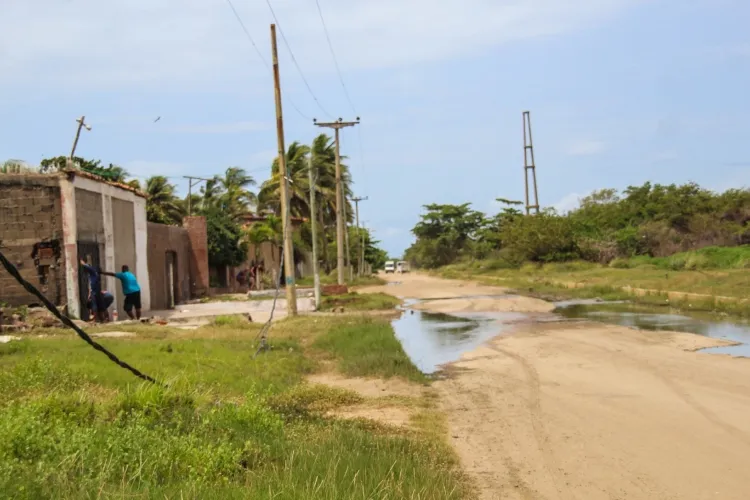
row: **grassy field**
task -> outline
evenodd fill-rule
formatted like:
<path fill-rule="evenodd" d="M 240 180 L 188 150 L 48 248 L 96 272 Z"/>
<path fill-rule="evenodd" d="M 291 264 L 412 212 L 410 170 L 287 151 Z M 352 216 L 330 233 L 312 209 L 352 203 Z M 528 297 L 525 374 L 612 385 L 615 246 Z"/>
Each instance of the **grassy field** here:
<path fill-rule="evenodd" d="M 167 383 L 167 388 L 144 384 L 65 330 L 52 330 L 46 338 L 28 338 L 0 346 L 0 492 L 1 498 L 179 498 L 370 499 L 379 498 L 441 499 L 466 498 L 467 487 L 444 437 L 440 420 L 429 401 L 413 402 L 424 409 L 416 415 L 414 429 L 395 428 L 363 420 L 342 420 L 327 416 L 329 410 L 363 401 L 357 393 L 305 383 L 305 377 L 333 365 L 345 374 L 403 378 L 424 383 L 425 379 L 409 361 L 385 320 L 344 315 L 288 319 L 273 325 L 269 339 L 272 348 L 254 358 L 258 325 L 227 318 L 192 332 L 156 326 L 118 326 L 116 330 L 137 332 L 137 338 L 101 339 L 101 343 L 143 371 Z"/>
<path fill-rule="evenodd" d="M 709 248 L 694 252 L 688 252 L 667 258 L 655 258 L 641 257 L 625 260 L 615 260 L 608 266 L 599 265 L 586 262 L 575 262 L 540 265 L 527 264 L 519 268 L 506 269 L 499 261 L 478 261 L 447 266 L 437 271 L 441 276 L 458 279 L 471 278 L 486 283 L 512 288 L 521 293 L 551 299 L 578 298 L 628 299 L 640 302 L 699 310 L 750 316 L 750 305 L 746 303 L 735 303 L 712 298 L 668 299 L 666 292 L 681 292 L 723 297 L 732 297 L 741 300 L 750 297 L 750 274 L 746 268 L 746 262 L 750 262 L 750 251 L 745 247 L 724 249 Z M 641 288 L 656 291 L 643 296 L 635 296 L 621 291 L 623 287 Z M 583 288 L 569 288 L 574 284 Z"/>
<path fill-rule="evenodd" d="M 360 293 L 353 292 L 343 295 L 323 296 L 321 302 L 321 311 L 329 311 L 339 307 L 343 307 L 345 311 L 365 311 L 392 310 L 402 303 L 401 301 L 393 296 L 382 293 L 358 294 Z"/>

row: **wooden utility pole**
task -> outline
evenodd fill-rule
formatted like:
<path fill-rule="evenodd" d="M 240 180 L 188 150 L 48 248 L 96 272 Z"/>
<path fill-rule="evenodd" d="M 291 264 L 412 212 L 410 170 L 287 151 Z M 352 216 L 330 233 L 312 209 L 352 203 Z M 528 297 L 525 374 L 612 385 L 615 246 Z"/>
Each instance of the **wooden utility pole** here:
<path fill-rule="evenodd" d="M 365 253 L 364 249 L 362 232 L 360 228 L 359 215 L 358 203 L 361 201 L 367 201 L 369 197 L 356 197 L 352 200 L 355 204 L 356 222 L 358 238 L 359 252 L 359 257 L 358 276 L 362 276 L 364 272 L 364 257 Z"/>
<path fill-rule="evenodd" d="M 182 176 L 189 180 L 188 203 L 188 216 L 192 216 L 192 187 L 204 181 L 209 182 L 211 179 L 189 176 Z"/>
<path fill-rule="evenodd" d="M 313 163 L 312 154 L 310 154 L 308 167 L 310 190 L 310 214 L 312 245 L 312 258 L 314 281 L 314 297 L 316 310 L 318 310 L 321 304 L 321 294 L 317 247 L 317 222 L 315 187 L 317 179 L 317 172 L 313 174 Z"/>
<path fill-rule="evenodd" d="M 535 166 L 533 144 L 531 128 L 530 111 L 523 111 L 523 118 L 524 154 L 525 187 L 526 213 L 529 216 L 531 209 L 535 209 L 537 215 L 539 212 L 539 206 Z M 531 171 L 533 185 L 534 201 L 533 205 L 530 204 L 529 195 L 529 171 Z"/>
<path fill-rule="evenodd" d="M 72 147 L 71 153 L 67 163 L 68 163 L 67 168 L 70 169 L 74 168 L 74 159 L 75 153 L 80 136 L 82 128 L 84 128 L 88 131 L 92 130 L 91 126 L 85 123 L 85 116 L 81 116 L 77 121 L 78 125 L 76 133 Z"/>
<path fill-rule="evenodd" d="M 339 285 L 343 285 L 345 281 L 344 273 L 345 263 L 344 249 L 345 241 L 344 208 L 344 192 L 342 184 L 342 176 L 340 160 L 340 129 L 347 127 L 353 127 L 361 122 L 358 116 L 355 122 L 344 122 L 342 118 L 335 122 L 317 122 L 316 118 L 313 121 L 316 126 L 335 129 L 335 168 L 336 190 L 336 208 L 337 230 L 337 276 Z"/>
<path fill-rule="evenodd" d="M 275 24 L 270 24 L 272 53 L 277 129 L 278 157 L 280 180 L 281 213 L 283 226 L 283 253 L 288 316 L 297 316 L 296 291 L 294 277 L 295 270 L 292 239 L 288 189 L 289 177 L 286 165 L 283 125 L 283 118 L 281 97 L 279 67 Z"/>

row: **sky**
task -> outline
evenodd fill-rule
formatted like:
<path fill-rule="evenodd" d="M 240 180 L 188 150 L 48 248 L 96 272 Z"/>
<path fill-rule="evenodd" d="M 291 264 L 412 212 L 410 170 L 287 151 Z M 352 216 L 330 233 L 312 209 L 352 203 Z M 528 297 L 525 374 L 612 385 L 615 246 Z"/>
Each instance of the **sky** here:
<path fill-rule="evenodd" d="M 495 198 L 524 199 L 522 111 L 531 110 L 540 203 L 564 211 L 575 207 L 579 199 L 597 188 L 622 188 L 647 181 L 666 183 L 696 182 L 713 190 L 750 186 L 750 30 L 750 1 L 733 0 L 319 0 L 342 77 L 337 72 L 315 0 L 232 0 L 253 41 L 244 32 L 226 0 L 1 0 L 0 39 L 0 159 L 20 159 L 36 165 L 42 158 L 69 154 L 78 116 L 85 115 L 93 130 L 82 134 L 76 155 L 122 166 L 139 179 L 164 174 L 186 194 L 185 175 L 210 177 L 233 165 L 247 169 L 259 183 L 268 178 L 277 151 L 269 26 L 274 21 L 269 2 L 278 18 L 280 63 L 286 143 L 306 142 L 322 131 L 311 121 L 361 117 L 361 125 L 342 131 L 341 146 L 353 173 L 355 194 L 369 198 L 360 204 L 360 217 L 392 256 L 399 256 L 414 239 L 410 232 L 427 203 L 472 203 L 473 208 L 491 213 L 499 209 Z"/>

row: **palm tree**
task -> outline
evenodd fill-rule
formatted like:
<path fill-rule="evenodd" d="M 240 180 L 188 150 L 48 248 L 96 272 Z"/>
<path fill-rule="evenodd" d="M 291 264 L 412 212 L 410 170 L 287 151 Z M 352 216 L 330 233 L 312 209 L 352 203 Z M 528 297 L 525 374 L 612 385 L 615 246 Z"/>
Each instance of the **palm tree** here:
<path fill-rule="evenodd" d="M 182 219 L 184 212 L 181 201 L 175 195 L 175 186 L 169 183 L 166 177 L 162 176 L 152 176 L 146 180 L 147 208 L 147 221 L 165 224 L 175 225 L 179 224 Z"/>
<path fill-rule="evenodd" d="M 286 156 L 286 167 L 290 177 L 289 190 L 289 202 L 291 215 L 297 217 L 307 217 L 309 213 L 309 192 L 308 161 L 309 147 L 296 141 L 289 146 Z M 271 168 L 271 178 L 263 183 L 258 196 L 259 208 L 271 210 L 277 214 L 281 213 L 280 189 L 281 179 L 278 158 L 273 161 Z"/>
<path fill-rule="evenodd" d="M 334 264 L 329 258 L 329 244 L 335 240 L 336 220 L 336 202 L 335 145 L 334 140 L 325 134 L 321 134 L 314 139 L 312 147 L 313 168 L 317 174 L 316 189 L 319 211 L 318 217 L 321 225 L 323 242 L 322 249 L 326 272 L 330 272 Z M 348 166 L 342 163 L 341 166 L 343 191 L 346 199 L 346 213 L 348 221 L 352 221 L 353 211 L 351 205 L 348 200 L 352 195 L 351 185 L 352 181 Z M 347 156 L 341 156 L 341 160 L 346 160 Z"/>
<path fill-rule="evenodd" d="M 201 209 L 212 207 L 218 208 L 228 213 L 233 220 L 238 221 L 244 215 L 251 213 L 257 202 L 257 196 L 247 188 L 256 184 L 255 180 L 243 169 L 236 167 L 229 167 L 225 172 L 224 176 L 216 176 L 207 182 L 201 190 L 203 196 L 201 202 Z"/>

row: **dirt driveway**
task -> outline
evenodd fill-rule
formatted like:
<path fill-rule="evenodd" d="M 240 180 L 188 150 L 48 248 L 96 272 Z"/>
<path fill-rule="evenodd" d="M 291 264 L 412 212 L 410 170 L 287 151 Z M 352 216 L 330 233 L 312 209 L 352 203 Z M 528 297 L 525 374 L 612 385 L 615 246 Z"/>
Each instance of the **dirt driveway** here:
<path fill-rule="evenodd" d="M 750 497 L 750 360 L 693 352 L 694 349 L 722 343 L 692 334 L 645 332 L 593 323 L 529 323 L 473 352 L 448 368 L 449 377 L 434 384 L 449 422 L 449 437 L 461 458 L 465 470 L 474 478 L 481 499 L 655 499 L 701 499 L 744 500 Z M 448 309 L 460 315 L 459 301 L 466 310 L 508 310 L 505 297 L 480 299 L 482 303 L 460 297 L 504 293 L 499 289 L 409 274 L 386 277 L 403 283 L 375 289 L 407 298 L 458 297 Z M 537 312 L 546 309 L 532 299 L 516 300 L 513 310 Z M 421 306 L 445 311 L 443 300 Z"/>

